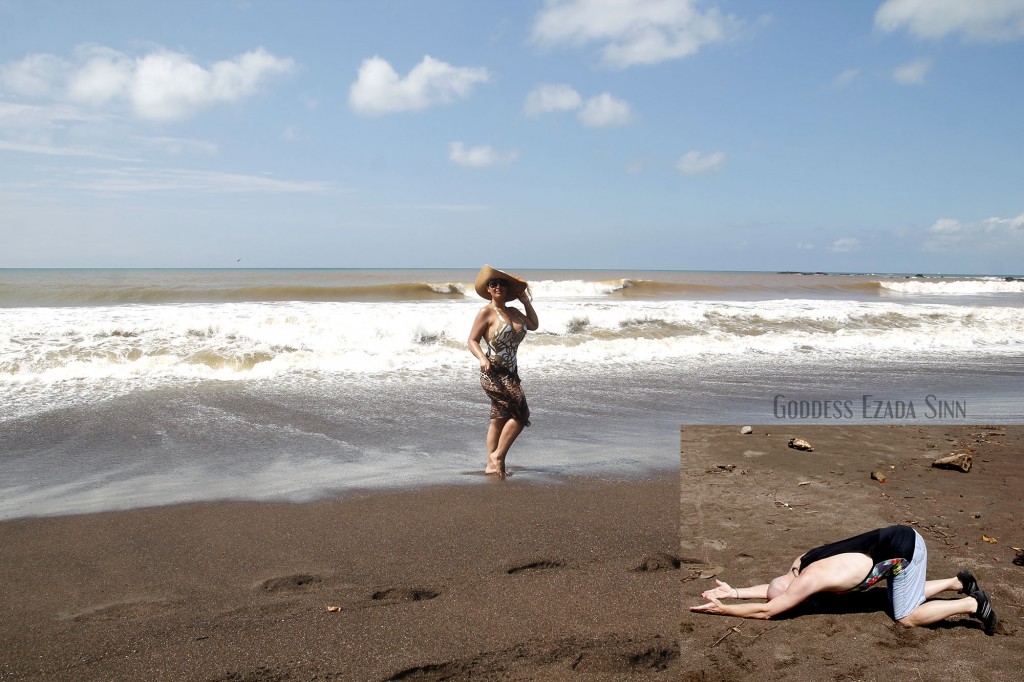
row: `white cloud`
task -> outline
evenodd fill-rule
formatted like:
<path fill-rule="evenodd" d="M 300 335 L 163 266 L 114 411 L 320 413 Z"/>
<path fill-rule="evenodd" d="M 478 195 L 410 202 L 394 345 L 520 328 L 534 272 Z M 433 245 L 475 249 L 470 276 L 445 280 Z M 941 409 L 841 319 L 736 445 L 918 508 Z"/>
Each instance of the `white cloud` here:
<path fill-rule="evenodd" d="M 322 193 L 332 191 L 328 183 L 278 180 L 262 176 L 177 169 L 149 169 L 140 167 L 117 169 L 90 169 L 82 171 L 82 175 L 89 179 L 67 183 L 68 188 L 86 191 L 113 194 L 180 191 L 210 193 L 236 193 L 265 192 L 292 193 Z"/>
<path fill-rule="evenodd" d="M 218 145 L 210 141 L 167 137 L 144 137 L 135 139 L 135 145 L 140 149 L 150 151 L 157 151 L 170 156 L 179 156 L 184 154 L 213 156 L 218 153 L 219 149 Z"/>
<path fill-rule="evenodd" d="M 502 153 L 497 152 L 490 145 L 481 145 L 466 149 L 462 142 L 451 142 L 449 149 L 449 159 L 454 163 L 461 166 L 478 168 L 509 164 L 515 161 L 519 155 L 517 151 Z"/>
<path fill-rule="evenodd" d="M 702 155 L 699 151 L 693 150 L 685 154 L 677 161 L 676 166 L 679 171 L 686 175 L 697 175 L 721 170 L 724 166 L 726 159 L 726 155 L 722 152 L 716 152 L 706 155 Z"/>
<path fill-rule="evenodd" d="M 126 161 L 130 159 L 97 149 L 77 146 L 64 146 L 55 144 L 48 140 L 34 141 L 20 141 L 0 140 L 0 151 L 5 151 L 48 156 L 87 157 L 101 159 Z"/>
<path fill-rule="evenodd" d="M 193 62 L 186 54 L 167 51 L 153 53 L 136 62 L 130 89 L 132 103 L 138 116 L 153 120 L 175 120 L 187 118 L 215 103 L 234 101 L 255 93 L 262 81 L 273 74 L 286 73 L 294 67 L 292 60 L 275 57 L 261 48 L 228 60 L 217 62 L 208 70 Z"/>
<path fill-rule="evenodd" d="M 601 44 L 603 61 L 609 67 L 621 69 L 640 64 L 654 64 L 695 54 L 702 46 L 727 40 L 738 31 L 739 23 L 733 15 L 723 15 L 715 8 L 701 10 L 699 0 L 546 0 L 545 5 L 534 21 L 531 38 L 538 43 L 546 46 Z"/>
<path fill-rule="evenodd" d="M 543 84 L 530 92 L 527 96 L 524 111 L 528 116 L 535 117 L 545 113 L 574 110 L 582 106 L 583 100 L 577 91 L 567 84 Z"/>
<path fill-rule="evenodd" d="M 993 217 L 975 222 L 963 222 L 957 219 L 943 218 L 936 221 L 928 230 L 928 239 L 924 246 L 927 251 L 956 251 L 967 245 L 973 248 L 1002 249 L 1010 248 L 1019 249 L 1024 241 L 1024 212 L 1012 218 Z"/>
<path fill-rule="evenodd" d="M 627 162 L 625 168 L 625 172 L 632 175 L 639 174 L 645 171 L 650 164 L 649 160 L 641 158 L 636 158 Z"/>
<path fill-rule="evenodd" d="M 70 123 L 101 122 L 108 120 L 106 115 L 87 112 L 78 107 L 66 105 L 35 105 L 5 102 L 0 102 L 0 129 L 22 128 L 27 129 L 49 129 L 63 127 Z"/>
<path fill-rule="evenodd" d="M 216 143 L 206 140 L 133 134 L 115 116 L 67 104 L 43 105 L 16 104 L 0 102 L 0 150 L 50 156 L 87 157 L 138 162 L 142 154 L 152 152 L 173 156 L 188 154 L 210 156 L 218 153 L 219 148 Z"/>
<path fill-rule="evenodd" d="M 892 72 L 892 78 L 897 82 L 906 85 L 920 85 L 924 84 L 926 76 L 932 66 L 932 60 L 928 58 L 920 58 L 906 63 L 896 68 Z"/>
<path fill-rule="evenodd" d="M 1024 0 L 887 0 L 875 13 L 875 26 L 884 31 L 891 32 L 904 28 L 919 39 L 939 39 L 958 32 L 965 41 L 989 43 L 1010 41 L 1024 37 Z"/>
<path fill-rule="evenodd" d="M 486 211 L 491 210 L 491 207 L 486 205 L 462 204 L 423 204 L 419 205 L 414 205 L 413 208 L 428 210 L 444 211 L 449 212 L 469 212 Z"/>
<path fill-rule="evenodd" d="M 32 55 L 0 67 L 0 84 L 18 95 L 99 106 L 115 101 L 130 101 L 137 116 L 144 119 L 167 121 L 187 118 L 216 103 L 235 101 L 253 95 L 270 76 L 290 72 L 294 67 L 293 60 L 278 58 L 261 48 L 215 63 L 209 68 L 202 67 L 186 54 L 167 50 L 159 50 L 136 59 L 112 49 L 95 45 L 82 45 L 75 49 L 76 64 L 52 55 Z"/>
<path fill-rule="evenodd" d="M 528 94 L 524 108 L 528 116 L 535 117 L 552 112 L 577 110 L 577 119 L 586 127 L 605 127 L 627 124 L 632 118 L 632 108 L 628 102 L 616 98 L 606 91 L 585 101 L 575 89 L 566 84 L 545 84 L 534 89 Z"/>
<path fill-rule="evenodd" d="M 860 242 L 857 238 L 847 237 L 845 238 L 841 238 L 833 242 L 833 244 L 827 250 L 837 253 L 844 253 L 856 251 L 860 250 Z"/>
<path fill-rule="evenodd" d="M 605 92 L 595 97 L 588 99 L 578 113 L 578 118 L 582 124 L 588 127 L 603 127 L 628 124 L 632 117 L 632 111 L 628 102 L 617 99 L 609 93 Z"/>
<path fill-rule="evenodd" d="M 836 76 L 832 81 L 832 85 L 837 88 L 843 88 L 853 83 L 860 76 L 860 69 L 851 68 L 845 70 Z"/>
<path fill-rule="evenodd" d="M 458 98 L 465 99 L 476 84 L 487 82 L 491 76 L 485 68 L 469 67 L 455 67 L 428 55 L 402 79 L 387 61 L 378 56 L 365 59 L 360 66 L 357 79 L 350 88 L 349 103 L 352 110 L 364 115 L 377 115 L 405 111 L 421 110 L 434 105 L 447 104 Z"/>
<path fill-rule="evenodd" d="M 48 54 L 29 54 L 23 59 L 0 66 L 0 84 L 5 89 L 15 94 L 28 97 L 41 98 L 54 95 L 71 69 L 70 63 L 58 57 Z"/>
<path fill-rule="evenodd" d="M 799 250 L 812 250 L 816 247 L 813 243 L 805 242 L 801 242 L 796 244 L 796 248 Z"/>
<path fill-rule="evenodd" d="M 142 118 L 160 120 L 185 119 L 191 111 L 199 109 L 208 97 L 211 89 L 211 73 L 189 59 L 186 55 L 167 51 L 148 55 L 140 60 L 136 67 L 131 89 L 131 99 L 136 113 Z"/>
<path fill-rule="evenodd" d="M 71 100 L 92 105 L 102 105 L 116 98 L 121 97 L 130 90 L 134 62 L 127 55 L 108 48 L 92 45 L 79 47 L 76 51 L 79 57 L 85 61 L 79 68 L 71 73 L 67 82 L 67 95 Z"/>

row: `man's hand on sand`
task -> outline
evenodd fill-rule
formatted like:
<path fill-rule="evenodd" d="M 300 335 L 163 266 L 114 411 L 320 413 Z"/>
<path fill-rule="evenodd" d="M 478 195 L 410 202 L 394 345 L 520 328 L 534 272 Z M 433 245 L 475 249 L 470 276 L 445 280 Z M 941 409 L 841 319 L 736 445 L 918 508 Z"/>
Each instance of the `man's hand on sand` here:
<path fill-rule="evenodd" d="M 711 600 L 707 603 L 702 605 L 689 607 L 691 611 L 715 614 L 725 614 L 724 605 L 719 600 L 713 597 L 706 597 Z M 706 595 L 712 591 L 710 590 L 705 593 Z"/>
<path fill-rule="evenodd" d="M 704 591 L 701 595 L 703 599 L 722 599 L 737 596 L 737 592 L 727 583 L 716 579 L 716 588 Z"/>

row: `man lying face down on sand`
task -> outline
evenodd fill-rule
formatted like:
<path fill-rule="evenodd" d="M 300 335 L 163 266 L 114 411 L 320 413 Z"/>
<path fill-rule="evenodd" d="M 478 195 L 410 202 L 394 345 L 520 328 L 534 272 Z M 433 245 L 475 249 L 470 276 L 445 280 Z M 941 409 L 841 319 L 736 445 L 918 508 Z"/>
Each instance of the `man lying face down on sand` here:
<path fill-rule="evenodd" d="M 889 602 L 894 619 L 906 627 L 931 624 L 957 614 L 970 614 L 981 621 L 987 635 L 993 635 L 996 627 L 996 617 L 986 593 L 980 589 L 971 571 L 960 571 L 955 578 L 926 581 L 927 551 L 923 538 L 912 528 L 903 524 L 878 529 L 809 550 L 794 561 L 790 571 L 766 584 L 736 589 L 716 579 L 717 587 L 701 594 L 709 603 L 691 607 L 692 611 L 741 617 L 767 619 L 791 609 L 815 593 L 824 592 L 840 593 L 865 590 L 884 578 L 888 581 Z M 968 595 L 960 599 L 926 601 L 938 593 L 953 590 Z M 768 599 L 764 603 L 724 605 L 720 600 L 726 598 L 749 599 Z"/>

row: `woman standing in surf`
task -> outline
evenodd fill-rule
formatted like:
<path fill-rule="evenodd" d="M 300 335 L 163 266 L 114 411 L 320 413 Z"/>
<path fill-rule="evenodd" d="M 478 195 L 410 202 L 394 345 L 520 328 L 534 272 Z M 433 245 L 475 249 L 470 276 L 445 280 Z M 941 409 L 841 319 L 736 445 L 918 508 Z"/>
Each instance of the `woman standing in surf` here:
<path fill-rule="evenodd" d="M 491 401 L 490 420 L 486 438 L 487 458 L 485 473 L 506 477 L 505 459 L 511 446 L 524 427 L 529 426 L 529 409 L 517 371 L 517 349 L 527 332 L 538 329 L 538 317 L 533 307 L 527 282 L 512 275 L 485 265 L 476 277 L 475 290 L 479 295 L 491 302 L 479 311 L 473 324 L 468 341 L 469 350 L 480 361 L 480 383 Z M 523 304 L 525 312 L 513 307 L 508 307 L 507 302 L 518 300 Z"/>

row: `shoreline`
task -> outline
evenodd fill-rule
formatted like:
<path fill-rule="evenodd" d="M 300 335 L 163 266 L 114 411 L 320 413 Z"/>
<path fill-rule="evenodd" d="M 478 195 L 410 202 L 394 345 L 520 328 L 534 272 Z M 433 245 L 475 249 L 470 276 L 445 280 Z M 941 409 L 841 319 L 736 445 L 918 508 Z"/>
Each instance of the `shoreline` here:
<path fill-rule="evenodd" d="M 130 506 L 66 511 L 48 511 L 9 516 L 0 516 L 0 524 L 21 520 L 40 519 L 55 519 L 104 514 L 119 513 L 193 505 L 226 504 L 312 505 L 372 495 L 410 492 L 438 488 L 460 489 L 492 484 L 494 478 L 485 474 L 481 465 L 480 470 L 460 470 L 443 479 L 433 479 L 417 483 L 409 480 L 402 480 L 393 484 L 365 485 L 361 487 L 348 487 L 319 491 L 310 497 L 269 496 L 261 499 L 227 496 L 164 502 L 158 501 Z M 510 466 L 509 483 L 517 485 L 572 485 L 577 482 L 590 481 L 600 482 L 637 481 L 677 474 L 679 470 L 667 463 L 663 466 L 656 463 L 646 461 L 631 467 L 608 465 L 604 468 L 585 473 L 567 473 L 528 464 Z"/>
<path fill-rule="evenodd" d="M 0 677 L 7 679 L 210 680 L 315 679 L 571 679 L 587 673 L 594 679 L 675 680 L 678 667 L 678 477 L 675 471 L 636 480 L 571 479 L 556 484 L 509 479 L 490 485 L 464 485 L 372 492 L 305 504 L 233 502 L 197 503 L 83 515 L 10 520 L 0 523 L 0 540 L 5 548 L 0 594 L 7 607 L 0 621 Z"/>

